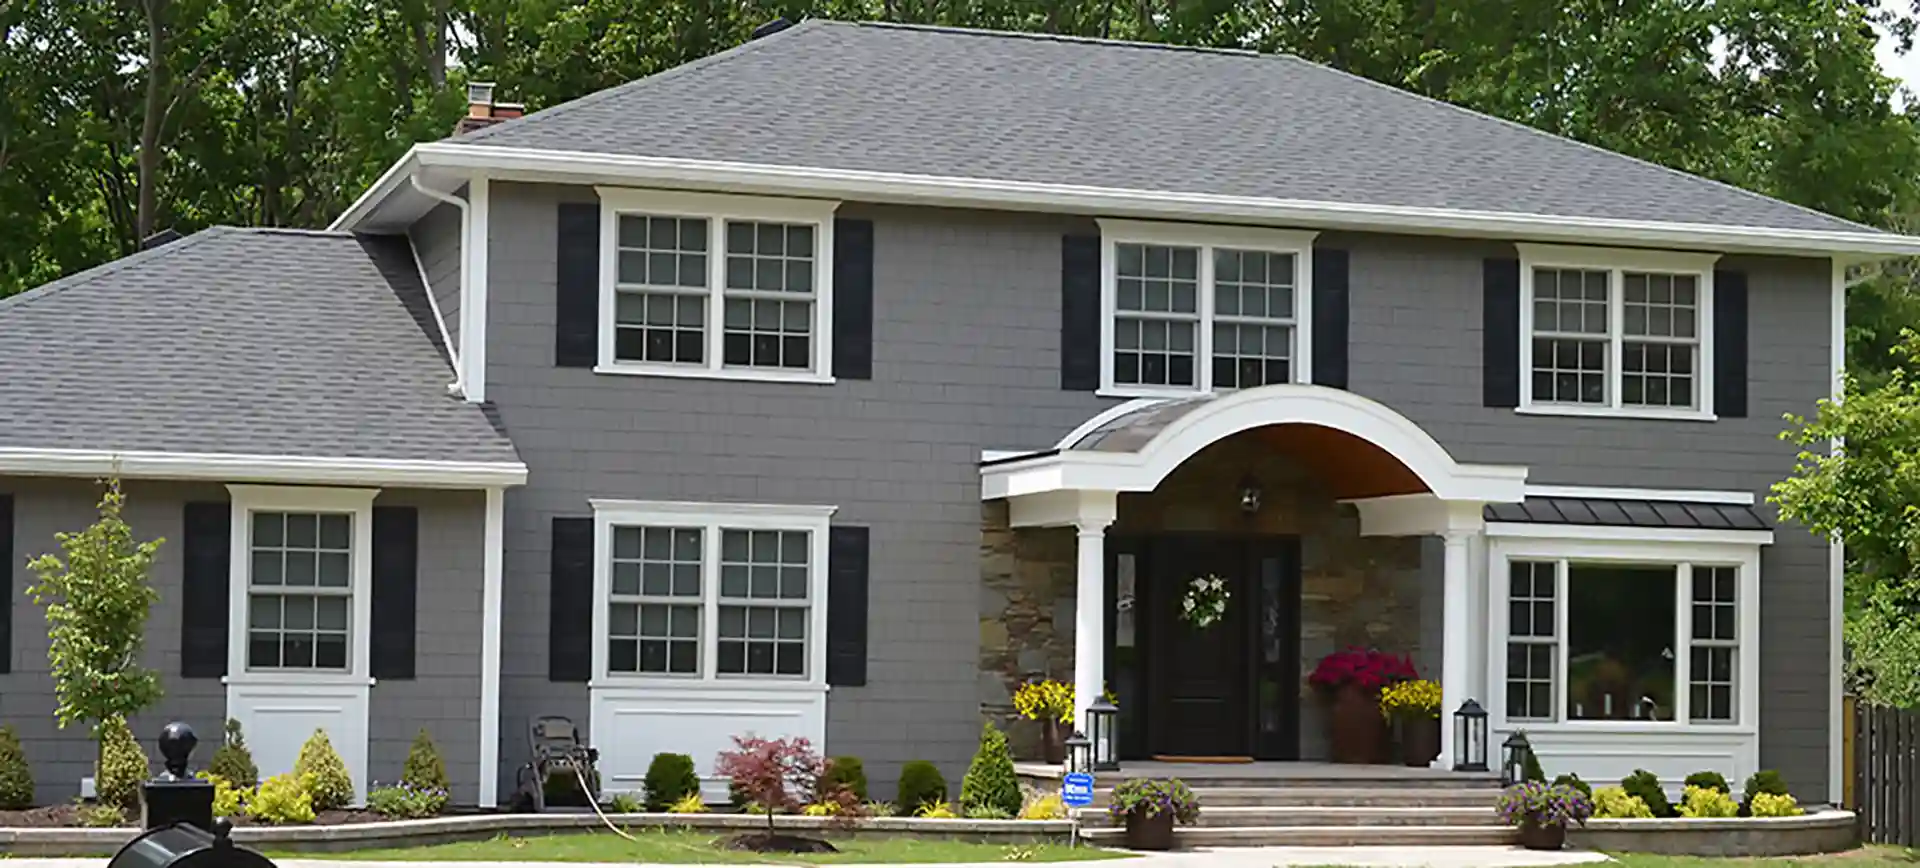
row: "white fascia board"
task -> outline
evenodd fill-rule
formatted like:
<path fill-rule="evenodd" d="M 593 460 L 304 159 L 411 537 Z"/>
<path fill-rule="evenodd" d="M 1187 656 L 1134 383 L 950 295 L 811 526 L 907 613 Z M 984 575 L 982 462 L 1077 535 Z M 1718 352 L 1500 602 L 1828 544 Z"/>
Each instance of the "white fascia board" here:
<path fill-rule="evenodd" d="M 329 231 L 351 231 L 356 229 L 395 191 L 407 185 L 407 181 L 418 165 L 417 152 L 421 146 L 415 145 L 376 179 L 346 210 L 327 227 Z"/>
<path fill-rule="evenodd" d="M 1624 487 L 1536 485 L 1529 484 L 1524 489 L 1528 497 L 1614 500 L 1635 500 L 1665 502 L 1706 503 L 1730 505 L 1753 506 L 1756 501 L 1754 493 L 1747 491 L 1712 490 L 1653 489 Z"/>
<path fill-rule="evenodd" d="M 1775 542 L 1772 530 L 1752 530 L 1591 525 L 1571 525 L 1567 524 L 1490 522 L 1485 525 L 1485 534 L 1492 538 L 1619 543 L 1691 544 L 1742 546 L 1765 546 Z"/>
<path fill-rule="evenodd" d="M 528 469 L 521 462 L 473 462 L 204 453 L 176 453 L 128 451 L 0 448 L 0 472 L 28 475 L 78 476 L 305 484 L 369 485 L 390 487 L 459 488 L 508 487 L 525 485 Z"/>
<path fill-rule="evenodd" d="M 401 163 L 414 159 L 420 166 L 485 171 L 497 179 L 586 183 L 638 184 L 684 189 L 789 196 L 828 196 L 869 201 L 1093 214 L 1116 217 L 1256 223 L 1573 243 L 1679 247 L 1811 255 L 1847 254 L 1863 259 L 1920 254 L 1920 237 L 1870 232 L 1810 230 L 1538 215 L 1439 208 L 1218 195 L 612 154 L 497 147 L 450 142 L 418 144 Z M 385 175 L 332 228 L 353 229 L 395 185 Z"/>

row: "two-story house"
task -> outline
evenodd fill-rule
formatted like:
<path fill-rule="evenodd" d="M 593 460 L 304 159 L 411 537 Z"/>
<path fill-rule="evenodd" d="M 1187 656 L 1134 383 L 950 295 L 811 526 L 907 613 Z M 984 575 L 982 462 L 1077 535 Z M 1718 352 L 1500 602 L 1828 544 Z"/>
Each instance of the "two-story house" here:
<path fill-rule="evenodd" d="M 1454 707 L 1471 697 L 1489 710 L 1494 739 L 1526 729 L 1548 770 L 1603 782 L 1642 766 L 1663 776 L 1778 768 L 1805 802 L 1838 798 L 1840 559 L 1827 541 L 1777 522 L 1763 495 L 1793 464 L 1780 418 L 1833 393 L 1840 366 L 1845 265 L 1920 251 L 1919 242 L 1456 108 L 1286 56 L 919 27 L 808 21 L 656 76 L 410 150 L 326 232 L 212 228 L 0 302 L 1 720 L 19 729 L 48 799 L 73 793 L 93 756 L 81 732 L 55 732 L 41 615 L 23 596 L 26 560 L 90 521 L 101 475 L 125 479 L 135 532 L 163 538 L 147 649 L 168 693 L 138 727 L 240 719 L 264 773 L 283 770 L 314 728 L 327 728 L 360 785 L 396 779 L 408 740 L 425 726 L 443 747 L 460 803 L 504 802 L 533 716 L 563 714 L 585 724 L 609 790 L 636 790 L 655 751 L 691 753 L 705 775 L 732 734 L 795 735 L 864 760 L 878 782 L 919 757 L 958 775 L 988 716 L 1035 672 L 1116 692 L 1124 756 L 1325 758 L 1326 707 L 1303 677 L 1323 655 L 1352 644 L 1412 654 Z M 1225 620 L 1201 631 L 1176 618 L 1188 582 L 1218 576 L 1231 591 Z"/>

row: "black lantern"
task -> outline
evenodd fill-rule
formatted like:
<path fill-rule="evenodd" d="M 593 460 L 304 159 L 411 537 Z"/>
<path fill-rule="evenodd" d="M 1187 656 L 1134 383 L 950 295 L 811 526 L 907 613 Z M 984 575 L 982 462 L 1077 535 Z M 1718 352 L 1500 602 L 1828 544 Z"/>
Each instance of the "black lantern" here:
<path fill-rule="evenodd" d="M 1501 775 L 1502 786 L 1508 786 L 1527 780 L 1527 768 L 1533 755 L 1529 740 L 1523 732 L 1515 731 L 1503 742 L 1503 759 Z"/>
<path fill-rule="evenodd" d="M 1099 771 L 1114 771 L 1120 768 L 1118 755 L 1117 728 L 1118 708 L 1103 696 L 1096 699 L 1086 710 L 1086 720 L 1092 747 L 1092 769 Z"/>
<path fill-rule="evenodd" d="M 1257 479 L 1250 475 L 1242 477 L 1239 487 L 1239 504 L 1242 511 L 1249 515 L 1256 513 L 1261 509 L 1263 500 L 1263 491 Z"/>
<path fill-rule="evenodd" d="M 1488 772 L 1487 759 L 1488 735 L 1487 730 L 1487 714 L 1477 701 L 1468 698 L 1454 714 L 1454 772 Z"/>
<path fill-rule="evenodd" d="M 1066 755 L 1066 771 L 1070 773 L 1088 773 L 1094 769 L 1093 750 L 1093 742 L 1076 730 L 1063 743 Z"/>

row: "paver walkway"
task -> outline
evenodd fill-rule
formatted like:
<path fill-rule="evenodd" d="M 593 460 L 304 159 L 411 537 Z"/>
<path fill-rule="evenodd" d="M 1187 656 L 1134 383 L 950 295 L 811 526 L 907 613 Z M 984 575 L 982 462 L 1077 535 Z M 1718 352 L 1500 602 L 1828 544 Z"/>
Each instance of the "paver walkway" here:
<path fill-rule="evenodd" d="M 1135 859 L 1094 863 L 1104 868 L 1282 868 L 1286 866 L 1361 866 L 1365 868 L 1522 868 L 1584 864 L 1610 861 L 1603 854 L 1582 852 L 1544 853 L 1509 847 L 1426 847 L 1422 848 L 1362 847 L 1354 848 L 1240 848 L 1186 851 L 1145 855 Z M 422 868 L 434 864 L 468 868 L 685 868 L 681 866 L 635 864 L 601 865 L 590 863 L 518 862 L 383 862 L 350 860 L 285 859 L 276 863 L 283 868 Z M 108 860 L 101 858 L 6 858 L 5 868 L 104 868 Z M 976 863 L 949 863 L 938 865 L 895 865 L 888 868 L 1009 868 L 1011 862 Z M 1039 866 L 1065 866 L 1079 863 L 1035 863 Z"/>

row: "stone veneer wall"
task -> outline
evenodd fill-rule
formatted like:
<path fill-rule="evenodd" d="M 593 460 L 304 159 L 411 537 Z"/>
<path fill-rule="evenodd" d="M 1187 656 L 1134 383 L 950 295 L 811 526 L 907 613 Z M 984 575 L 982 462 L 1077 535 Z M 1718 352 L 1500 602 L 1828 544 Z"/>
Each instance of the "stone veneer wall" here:
<path fill-rule="evenodd" d="M 1224 440 L 1188 460 L 1151 493 L 1122 494 L 1113 532 L 1196 531 L 1299 535 L 1302 555 L 1301 759 L 1325 759 L 1328 753 L 1322 700 L 1306 685 L 1306 676 L 1324 655 L 1349 645 L 1371 646 L 1425 660 L 1421 645 L 1423 621 L 1423 572 L 1438 578 L 1438 564 L 1425 571 L 1419 538 L 1360 537 L 1357 511 L 1335 499 L 1309 469 L 1308 459 L 1284 454 L 1254 430 Z M 1020 755 L 1034 755 L 1038 728 L 1014 717 L 1011 692 L 1031 676 L 1072 680 L 1075 536 L 1072 528 L 1009 528 L 1005 502 L 983 504 L 980 666 L 982 712 L 1008 730 Z M 1262 508 L 1251 517 L 1241 512 L 1237 496 L 1243 480 L 1251 477 L 1264 491 Z M 1437 586 L 1430 603 L 1440 605 Z"/>

